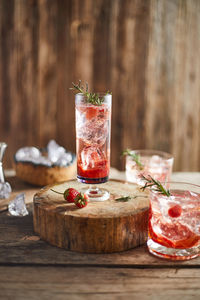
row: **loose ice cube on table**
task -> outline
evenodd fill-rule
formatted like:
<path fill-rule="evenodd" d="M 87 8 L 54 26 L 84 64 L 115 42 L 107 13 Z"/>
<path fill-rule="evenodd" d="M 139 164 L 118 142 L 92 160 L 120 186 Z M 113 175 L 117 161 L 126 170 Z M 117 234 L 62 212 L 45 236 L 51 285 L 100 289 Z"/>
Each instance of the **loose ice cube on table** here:
<path fill-rule="evenodd" d="M 22 193 L 18 195 L 17 194 L 16 198 L 9 203 L 8 208 L 9 213 L 14 216 L 23 216 L 28 215 L 28 213 L 25 202 L 25 197 L 24 193 Z"/>

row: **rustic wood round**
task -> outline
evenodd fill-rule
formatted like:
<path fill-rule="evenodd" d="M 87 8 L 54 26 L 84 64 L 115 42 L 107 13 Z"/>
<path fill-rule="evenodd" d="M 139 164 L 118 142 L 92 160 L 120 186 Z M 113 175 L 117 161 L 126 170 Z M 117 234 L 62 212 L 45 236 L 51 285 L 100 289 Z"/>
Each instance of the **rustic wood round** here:
<path fill-rule="evenodd" d="M 66 182 L 46 187 L 39 191 L 34 197 L 34 230 L 44 240 L 53 245 L 70 250 L 74 251 L 90 253 L 109 253 L 122 251 L 130 249 L 142 244 L 147 240 L 148 208 L 149 206 L 148 193 L 141 190 L 137 185 L 123 181 L 111 180 L 100 186 L 110 191 L 110 199 L 103 202 L 89 202 L 85 208 L 79 209 L 72 203 L 67 203 L 61 195 L 54 193 L 51 189 L 60 192 L 64 192 L 67 188 L 72 187 L 78 190 L 87 186 L 74 180 Z M 132 198 L 126 202 L 116 201 L 117 198 L 127 195 Z"/>

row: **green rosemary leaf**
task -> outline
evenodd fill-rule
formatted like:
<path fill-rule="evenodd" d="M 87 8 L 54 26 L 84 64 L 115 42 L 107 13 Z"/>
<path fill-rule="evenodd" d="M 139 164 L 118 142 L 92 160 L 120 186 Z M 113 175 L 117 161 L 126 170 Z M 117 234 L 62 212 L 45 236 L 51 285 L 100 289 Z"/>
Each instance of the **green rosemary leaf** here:
<path fill-rule="evenodd" d="M 132 198 L 129 196 L 125 196 L 115 199 L 115 201 L 120 202 L 127 202 Z"/>
<path fill-rule="evenodd" d="M 161 185 L 160 181 L 156 180 L 150 176 L 148 177 L 150 178 L 148 178 L 144 176 L 142 176 L 142 179 L 147 182 L 145 184 L 143 187 L 140 188 L 144 191 L 146 188 L 153 187 L 154 187 L 153 190 L 158 192 L 159 193 L 167 196 L 167 197 L 171 196 L 170 191 L 164 188 L 162 184 Z"/>
<path fill-rule="evenodd" d="M 85 96 L 87 100 L 87 102 L 92 104 L 95 105 L 100 106 L 104 102 L 104 98 L 102 97 L 97 93 L 96 94 L 94 93 L 88 92 L 88 84 L 86 81 L 85 88 L 82 86 L 81 85 L 81 80 L 79 80 L 78 84 L 76 84 L 72 82 L 72 86 L 74 87 L 70 88 L 70 90 L 74 90 L 79 92 Z M 109 92 L 107 92 L 106 95 L 108 94 L 112 94 Z"/>
<path fill-rule="evenodd" d="M 132 152 L 131 150 L 127 149 L 123 151 L 122 154 L 124 156 L 130 156 L 140 168 L 141 169 L 144 167 L 142 163 L 140 161 L 140 155 L 137 154 Z"/>
<path fill-rule="evenodd" d="M 113 95 L 111 94 L 113 93 L 108 90 L 106 93 L 106 95 L 110 95 L 108 94 Z"/>
<path fill-rule="evenodd" d="M 139 198 L 137 197 L 147 198 L 147 196 L 141 195 L 137 195 L 132 197 L 130 196 L 125 196 L 115 199 L 115 201 L 120 202 L 128 202 L 129 200 Z"/>

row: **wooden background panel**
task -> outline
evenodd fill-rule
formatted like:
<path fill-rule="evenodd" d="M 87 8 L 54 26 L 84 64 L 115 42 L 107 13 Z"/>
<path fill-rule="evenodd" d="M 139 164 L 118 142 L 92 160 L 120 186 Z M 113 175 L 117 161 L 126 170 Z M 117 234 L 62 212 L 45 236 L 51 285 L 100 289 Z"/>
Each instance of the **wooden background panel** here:
<path fill-rule="evenodd" d="M 147 96 L 146 119 L 146 139 L 148 147 L 152 148 L 163 149 L 174 154 L 176 170 L 200 170 L 200 88 L 198 82 L 200 75 L 200 61 L 197 54 L 200 48 L 200 2 L 195 0 L 189 1 L 163 1 L 153 0 L 151 3 L 151 19 L 150 26 L 151 30 L 149 46 L 149 52 L 147 76 Z"/>
<path fill-rule="evenodd" d="M 144 125 L 145 99 L 145 74 L 147 62 L 147 51 L 149 35 L 149 1 L 123 1 L 123 3 L 118 1 L 118 6 L 116 10 L 116 32 L 115 37 L 116 41 L 114 41 L 112 51 L 115 55 L 112 70 L 113 110 L 112 136 L 113 140 L 113 147 L 116 151 L 112 151 L 113 161 L 122 167 L 122 161 L 120 161 L 120 155 L 123 149 L 128 148 L 126 147 L 139 149 L 145 147 L 145 129 Z"/>
<path fill-rule="evenodd" d="M 119 159 L 121 151 L 125 148 L 152 148 L 172 152 L 175 157 L 175 170 L 200 171 L 200 132 L 200 88 L 198 83 L 200 78 L 200 64 L 198 56 L 198 50 L 200 46 L 200 4 L 198 0 L 185 1 L 133 0 L 99 0 L 95 1 L 89 0 L 1 0 L 0 5 L 0 139 L 8 143 L 9 147 L 5 159 L 5 167 L 11 167 L 13 155 L 18 148 L 27 145 L 45 146 L 49 139 L 53 138 L 70 150 L 75 151 L 75 138 L 74 95 L 69 89 L 71 82 L 80 79 L 88 82 L 92 90 L 100 91 L 111 90 L 113 94 L 112 137 L 112 166 L 123 169 L 123 161 Z"/>

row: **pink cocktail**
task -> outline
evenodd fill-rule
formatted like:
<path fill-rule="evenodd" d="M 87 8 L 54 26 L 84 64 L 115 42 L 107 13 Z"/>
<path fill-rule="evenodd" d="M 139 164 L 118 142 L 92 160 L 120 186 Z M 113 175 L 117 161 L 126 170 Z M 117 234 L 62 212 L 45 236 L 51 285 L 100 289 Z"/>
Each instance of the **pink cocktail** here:
<path fill-rule="evenodd" d="M 173 159 L 172 155 L 162 151 L 150 150 L 129 150 L 126 156 L 126 179 L 131 182 L 136 183 L 140 185 L 143 185 L 142 175 L 146 177 L 149 175 L 155 179 L 164 182 L 170 181 L 170 177 L 172 170 L 173 163 Z"/>
<path fill-rule="evenodd" d="M 102 102 L 101 104 L 95 105 L 87 102 L 87 99 L 81 94 L 76 94 L 76 139 L 77 161 L 77 177 L 80 182 L 90 184 L 99 184 L 108 181 L 110 166 L 110 138 L 111 116 L 111 101 L 112 97 L 111 94 L 100 94 L 99 96 Z M 86 192 L 92 200 L 102 201 L 107 199 L 109 195 L 105 191 L 93 186 L 92 186 Z"/>
<path fill-rule="evenodd" d="M 149 224 L 149 236 L 147 244 L 150 252 L 157 256 L 158 256 L 175 260 L 182 260 L 194 258 L 200 254 L 200 186 L 186 183 L 171 183 L 169 185 L 170 196 L 163 195 L 150 189 L 150 201 Z"/>

